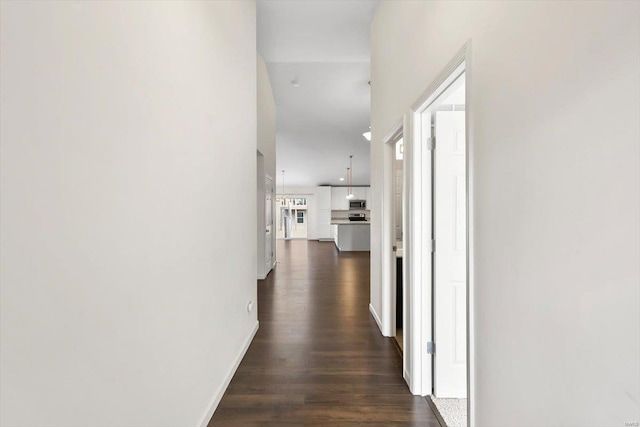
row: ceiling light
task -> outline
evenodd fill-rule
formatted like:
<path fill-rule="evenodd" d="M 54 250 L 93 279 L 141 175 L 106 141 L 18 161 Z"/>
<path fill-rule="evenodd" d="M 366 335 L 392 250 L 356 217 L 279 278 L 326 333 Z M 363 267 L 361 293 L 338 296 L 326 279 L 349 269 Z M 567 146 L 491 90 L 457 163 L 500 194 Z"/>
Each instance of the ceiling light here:
<path fill-rule="evenodd" d="M 298 87 L 299 86 L 299 82 L 296 80 L 292 80 L 291 83 L 294 87 Z"/>
<path fill-rule="evenodd" d="M 371 140 L 371 131 L 368 131 L 362 134 L 365 139 L 370 142 Z"/>
<path fill-rule="evenodd" d="M 344 178 L 342 177 L 339 178 L 340 181 L 344 181 Z"/>

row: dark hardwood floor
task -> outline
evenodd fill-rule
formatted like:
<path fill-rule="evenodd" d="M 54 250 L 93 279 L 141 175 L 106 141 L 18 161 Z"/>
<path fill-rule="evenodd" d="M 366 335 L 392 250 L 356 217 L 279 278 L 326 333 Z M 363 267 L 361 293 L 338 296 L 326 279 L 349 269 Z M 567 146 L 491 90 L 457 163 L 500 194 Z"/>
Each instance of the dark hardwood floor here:
<path fill-rule="evenodd" d="M 258 315 L 261 327 L 208 426 L 301 426 L 305 425 L 340 426 L 417 426 L 440 427 L 425 399 L 411 395 L 401 375 L 401 358 L 391 338 L 383 338 L 369 312 L 369 252 L 337 253 L 333 242 L 279 241 L 277 248 L 278 266 L 267 279 L 258 283 Z"/>

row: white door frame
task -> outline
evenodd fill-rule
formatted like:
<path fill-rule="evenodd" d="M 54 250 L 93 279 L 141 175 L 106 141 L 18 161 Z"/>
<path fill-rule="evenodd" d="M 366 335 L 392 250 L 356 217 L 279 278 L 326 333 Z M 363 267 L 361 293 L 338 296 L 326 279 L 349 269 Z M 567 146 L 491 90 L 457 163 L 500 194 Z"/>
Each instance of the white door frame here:
<path fill-rule="evenodd" d="M 276 265 L 276 253 L 275 255 L 276 247 L 275 243 L 276 239 L 276 232 L 275 225 L 276 221 L 275 214 L 276 216 L 275 207 L 275 182 L 273 177 L 269 174 L 265 172 L 265 183 L 267 179 L 271 181 L 271 187 L 267 189 L 265 184 L 265 198 L 267 194 L 271 194 L 271 243 L 271 257 L 270 264 L 267 268 L 265 278 Z M 266 217 L 265 220 L 265 225 L 267 225 L 266 222 Z M 265 260 L 266 262 L 266 255 Z"/>
<path fill-rule="evenodd" d="M 389 337 L 395 337 L 396 332 L 395 293 L 395 255 L 392 249 L 395 243 L 394 199 L 395 189 L 395 182 L 393 162 L 395 158 L 395 143 L 403 134 L 403 121 L 398 121 L 384 138 L 383 159 L 384 165 L 382 217 L 382 286 L 382 310 L 381 317 L 382 335 Z"/>
<path fill-rule="evenodd" d="M 422 224 L 426 222 L 425 232 L 430 233 L 431 200 L 422 193 L 423 186 L 430 189 L 431 153 L 414 142 L 421 139 L 413 134 L 421 128 L 413 124 L 413 109 L 404 115 L 402 120 L 397 122 L 383 139 L 383 162 L 384 166 L 382 228 L 382 312 L 383 336 L 395 336 L 395 255 L 392 248 L 395 243 L 394 212 L 395 180 L 394 172 L 395 143 L 402 134 L 404 147 L 403 182 L 403 354 L 403 376 L 413 394 L 418 395 L 428 395 L 431 389 L 431 358 L 426 356 L 426 342 L 431 339 L 431 292 L 423 286 L 422 276 L 430 278 L 431 256 L 421 264 L 413 260 L 423 260 L 422 253 L 430 254 L 430 238 L 423 235 Z M 423 174 L 428 176 L 428 180 L 423 183 Z M 427 172 L 423 171 L 423 165 L 427 166 Z M 423 218 L 423 212 L 430 216 Z"/>
<path fill-rule="evenodd" d="M 408 371 L 410 377 L 407 382 L 413 394 L 426 395 L 431 393 L 433 381 L 432 374 L 432 358 L 427 353 L 426 343 L 432 340 L 431 261 L 431 228 L 432 216 L 431 196 L 431 152 L 425 146 L 430 135 L 422 135 L 422 129 L 431 129 L 431 123 L 422 123 L 430 106 L 452 82 L 464 71 L 466 82 L 466 127 L 467 171 L 466 175 L 467 191 L 466 197 L 467 209 L 467 381 L 468 414 L 470 425 L 475 425 L 474 392 L 474 338 L 473 247 L 473 170 L 473 112 L 470 95 L 473 91 L 471 81 L 471 45 L 470 40 L 454 57 L 411 108 L 405 116 L 404 146 L 406 197 L 405 245 L 404 249 L 407 286 L 407 321 L 410 331 L 405 337 L 405 346 L 411 349 L 411 362 Z"/>

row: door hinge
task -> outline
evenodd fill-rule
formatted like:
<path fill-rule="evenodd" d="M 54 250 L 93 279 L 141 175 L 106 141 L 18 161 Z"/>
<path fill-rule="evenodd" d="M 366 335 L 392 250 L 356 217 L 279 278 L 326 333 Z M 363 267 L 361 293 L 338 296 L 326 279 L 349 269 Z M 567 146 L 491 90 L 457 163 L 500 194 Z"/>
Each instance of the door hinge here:
<path fill-rule="evenodd" d="M 430 138 L 428 138 L 427 143 L 427 149 L 431 151 L 433 151 L 435 148 L 435 137 L 433 136 Z"/>
<path fill-rule="evenodd" d="M 435 241 L 433 238 L 430 243 L 430 250 L 433 254 L 435 251 Z"/>
<path fill-rule="evenodd" d="M 435 353 L 435 343 L 431 341 L 427 343 L 427 354 L 434 355 Z"/>

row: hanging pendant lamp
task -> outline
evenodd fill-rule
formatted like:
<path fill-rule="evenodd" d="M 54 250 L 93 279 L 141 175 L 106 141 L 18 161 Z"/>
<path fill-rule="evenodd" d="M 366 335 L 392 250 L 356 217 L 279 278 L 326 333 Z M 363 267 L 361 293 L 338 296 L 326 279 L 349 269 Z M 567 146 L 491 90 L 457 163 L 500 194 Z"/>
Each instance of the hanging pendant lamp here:
<path fill-rule="evenodd" d="M 348 193 L 346 197 L 346 199 L 353 199 L 354 197 L 352 190 L 352 155 L 350 155 L 350 158 L 349 163 L 350 167 L 348 169 Z"/>

